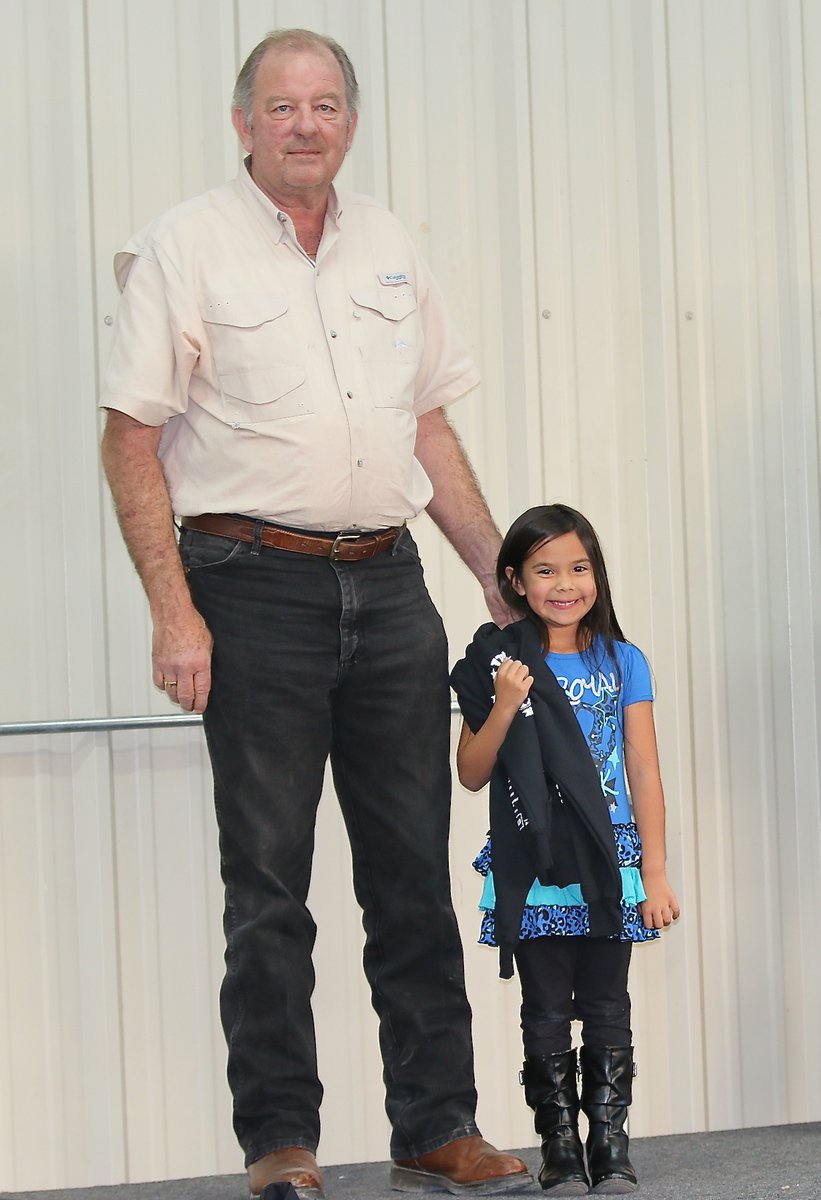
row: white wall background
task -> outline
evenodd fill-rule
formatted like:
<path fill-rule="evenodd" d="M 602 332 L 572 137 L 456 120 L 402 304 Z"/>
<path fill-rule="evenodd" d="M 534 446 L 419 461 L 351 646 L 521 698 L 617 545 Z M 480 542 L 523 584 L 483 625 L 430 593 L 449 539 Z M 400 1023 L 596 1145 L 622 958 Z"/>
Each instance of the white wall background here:
<path fill-rule="evenodd" d="M 110 257 L 132 231 L 168 206 L 232 175 L 240 161 L 227 110 L 234 74 L 253 44 L 273 26 L 297 24 L 332 33 L 352 54 L 364 92 L 362 120 L 343 183 L 379 195 L 404 219 L 431 262 L 482 365 L 483 387 L 453 412 L 501 526 L 531 503 L 562 498 L 588 513 L 605 541 L 622 626 L 651 656 L 658 682 L 657 717 L 668 800 L 670 874 L 685 906 L 679 927 L 636 953 L 632 985 L 640 1076 L 631 1127 L 635 1136 L 821 1119 L 819 701 L 819 445 L 816 347 L 821 313 L 821 5 L 816 0 L 17 0 L 0 0 L 0 159 L 6 166 L 2 244 L 4 397 L 0 484 L 6 543 L 0 630 L 0 721 L 167 712 L 150 684 L 147 610 L 119 539 L 98 467 L 96 396 L 116 302 Z M 231 1125 L 216 1001 L 221 969 L 221 903 L 209 774 L 198 729 L 3 738 L 0 751 L 0 1191 L 240 1171 Z M 313 905 L 320 928 L 316 1009 L 326 1097 L 321 1155 L 327 1163 L 388 1157 L 374 1019 L 359 970 L 361 937 L 342 827 L 329 791 L 321 815 Z M 516 986 L 498 981 L 496 956 L 475 946 L 477 882 L 468 864 L 485 831 L 485 804 L 455 791 L 452 867 L 475 1015 L 481 1126 L 499 1144 L 535 1143 L 515 1078 L 520 1056 Z M 457 656 L 483 615 L 477 587 L 424 517 L 416 529 Z"/>

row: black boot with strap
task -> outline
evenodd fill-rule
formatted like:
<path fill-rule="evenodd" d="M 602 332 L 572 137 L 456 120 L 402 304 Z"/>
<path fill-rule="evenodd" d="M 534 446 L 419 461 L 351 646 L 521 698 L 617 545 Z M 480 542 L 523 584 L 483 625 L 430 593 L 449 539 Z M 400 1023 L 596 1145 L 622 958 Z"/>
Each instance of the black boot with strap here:
<path fill-rule="evenodd" d="M 637 1189 L 637 1176 L 628 1156 L 629 1141 L 625 1125 L 632 1098 L 632 1083 L 634 1071 L 632 1047 L 612 1047 L 604 1048 L 583 1046 L 580 1053 L 582 1073 L 581 1107 L 588 1119 L 589 1129 L 586 1146 L 593 1194 L 626 1194 Z"/>
<path fill-rule="evenodd" d="M 579 1098 L 577 1087 L 577 1059 L 575 1049 L 559 1054 L 526 1057 L 521 1076 L 526 1102 L 535 1112 L 535 1128 L 542 1140 L 542 1164 L 538 1180 L 544 1192 L 554 1197 L 585 1195 L 588 1190 L 588 1180 L 584 1164 L 584 1154 L 578 1130 Z"/>

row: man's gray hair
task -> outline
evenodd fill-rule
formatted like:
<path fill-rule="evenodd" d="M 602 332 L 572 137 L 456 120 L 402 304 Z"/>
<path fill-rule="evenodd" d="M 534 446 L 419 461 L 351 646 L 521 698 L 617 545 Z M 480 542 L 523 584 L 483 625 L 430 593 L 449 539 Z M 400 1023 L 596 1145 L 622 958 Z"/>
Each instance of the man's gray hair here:
<path fill-rule="evenodd" d="M 298 51 L 325 50 L 331 53 L 340 67 L 344 79 L 349 122 L 357 111 L 359 100 L 359 87 L 352 64 L 346 52 L 333 38 L 307 30 L 295 28 L 272 31 L 252 50 L 242 67 L 237 78 L 232 99 L 232 110 L 241 109 L 249 126 L 252 127 L 252 114 L 256 74 L 261 61 L 267 52 L 272 48 Z"/>

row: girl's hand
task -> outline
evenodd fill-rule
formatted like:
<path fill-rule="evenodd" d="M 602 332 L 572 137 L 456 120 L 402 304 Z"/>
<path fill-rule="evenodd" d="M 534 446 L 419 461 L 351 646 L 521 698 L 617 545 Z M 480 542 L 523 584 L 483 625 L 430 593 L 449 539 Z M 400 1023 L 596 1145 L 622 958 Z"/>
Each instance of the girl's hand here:
<path fill-rule="evenodd" d="M 680 907 L 673 891 L 667 881 L 666 876 L 642 878 L 647 899 L 639 905 L 645 928 L 650 929 L 661 929 L 669 926 L 680 916 Z"/>
<path fill-rule="evenodd" d="M 533 678 L 529 673 L 527 666 L 518 660 L 506 658 L 497 670 L 494 683 L 496 698 L 496 709 L 512 716 L 520 707 L 527 697 L 533 682 Z"/>

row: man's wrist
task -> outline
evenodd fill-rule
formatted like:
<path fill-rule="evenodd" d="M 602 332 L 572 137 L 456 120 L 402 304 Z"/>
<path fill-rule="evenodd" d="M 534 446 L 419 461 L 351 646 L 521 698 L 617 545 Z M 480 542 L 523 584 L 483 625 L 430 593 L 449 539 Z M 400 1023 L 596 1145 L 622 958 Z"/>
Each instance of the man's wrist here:
<path fill-rule="evenodd" d="M 190 619 L 191 615 L 198 612 L 193 603 L 185 576 L 181 573 L 176 580 L 164 582 L 162 587 L 155 587 L 147 593 L 151 615 L 155 624 L 171 625 Z"/>

